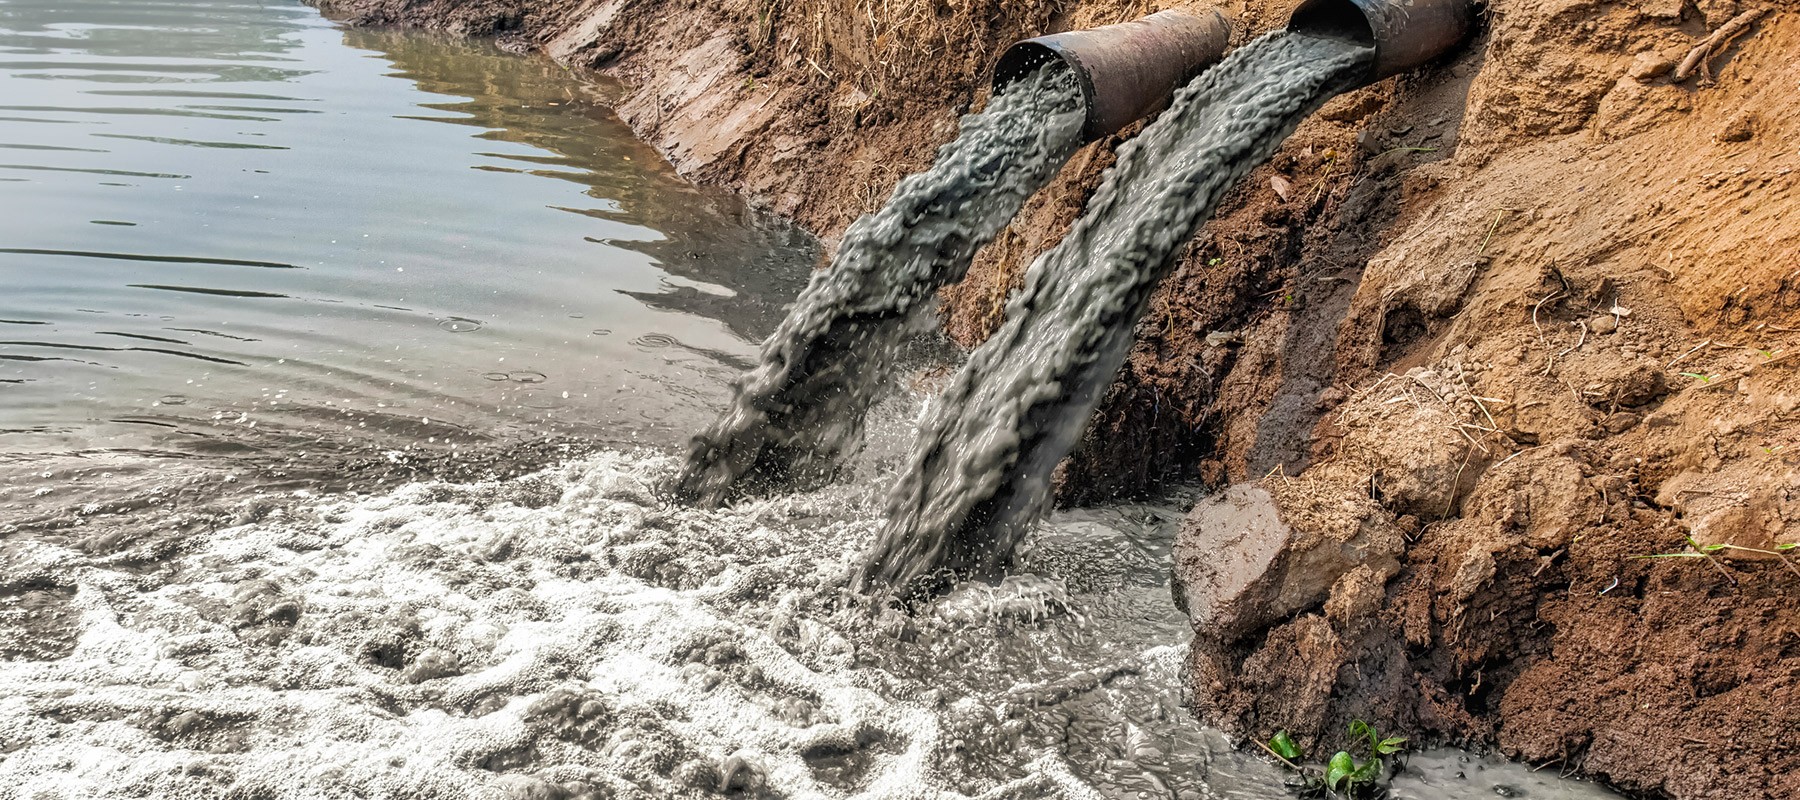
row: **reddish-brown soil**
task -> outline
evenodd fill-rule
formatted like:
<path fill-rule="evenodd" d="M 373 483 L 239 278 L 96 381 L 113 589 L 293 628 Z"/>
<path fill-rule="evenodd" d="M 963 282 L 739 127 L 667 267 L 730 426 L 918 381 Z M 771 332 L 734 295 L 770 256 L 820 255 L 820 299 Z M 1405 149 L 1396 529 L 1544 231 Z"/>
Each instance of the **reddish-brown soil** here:
<path fill-rule="evenodd" d="M 1145 492 L 1177 478 L 1241 486 L 1195 512 L 1176 570 L 1196 622 L 1195 709 L 1208 721 L 1248 736 L 1286 727 L 1308 743 L 1330 739 L 1353 717 L 1602 777 L 1633 793 L 1681 798 L 1798 798 L 1800 787 L 1800 565 L 1769 553 L 1800 538 L 1800 60 L 1800 18 L 1786 6 L 1722 0 L 1490 0 L 1477 39 L 1446 62 L 1335 99 L 1233 194 L 1156 297 L 1133 352 L 1078 455 L 1064 467 L 1063 500 L 1076 503 Z M 830 238 L 929 158 L 980 92 L 986 65 L 1010 39 L 1131 18 L 1174 3 L 1115 0 L 965 0 L 949 3 L 700 0 L 320 0 L 327 10 L 361 23 L 421 25 L 486 36 L 624 81 L 618 112 L 688 176 L 730 187 Z M 1057 240 L 1110 160 L 1111 141 L 1085 148 L 943 299 L 947 331 L 970 346 L 991 332 L 1030 258 Z M 1774 9 L 1709 63 L 1710 73 L 1675 84 L 1669 71 L 1693 43 L 1742 11 Z M 1243 37 L 1280 25 L 1287 3 L 1244 0 L 1227 5 Z M 1226 503 L 1266 497 L 1258 528 Z"/>

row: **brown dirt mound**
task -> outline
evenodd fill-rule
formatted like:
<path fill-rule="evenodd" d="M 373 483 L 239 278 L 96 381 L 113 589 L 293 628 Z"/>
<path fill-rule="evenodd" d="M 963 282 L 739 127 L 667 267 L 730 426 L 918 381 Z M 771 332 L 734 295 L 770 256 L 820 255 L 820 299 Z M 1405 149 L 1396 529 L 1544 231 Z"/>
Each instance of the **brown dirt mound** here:
<path fill-rule="evenodd" d="M 1235 192 L 1157 295 L 1132 355 L 1077 456 L 1064 466 L 1064 500 L 1089 502 L 1195 476 L 1219 485 L 1253 481 L 1196 510 L 1178 570 L 1197 625 L 1195 701 L 1203 717 L 1250 736 L 1284 727 L 1311 739 L 1355 716 L 1588 772 L 1640 793 L 1685 798 L 1800 797 L 1800 576 L 1770 550 L 1800 538 L 1796 364 L 1800 364 L 1800 154 L 1800 20 L 1786 6 L 1724 0 L 1489 0 L 1478 39 L 1449 61 L 1337 98 Z M 830 238 L 929 158 L 974 99 L 988 61 L 1012 38 L 1127 19 L 1174 4 L 1117 0 L 919 3 L 733 0 L 320 0 L 327 9 L 364 23 L 413 24 L 486 35 L 624 80 L 619 113 L 690 177 L 735 188 Z M 1031 257 L 1058 240 L 1110 159 L 1111 141 L 1085 149 L 944 298 L 947 330 L 965 345 L 987 336 Z M 1695 42 L 1743 11 L 1774 8 L 1682 84 L 1669 72 Z M 1279 25 L 1288 4 L 1249 0 L 1229 5 L 1243 36 Z M 1219 503 L 1259 509 L 1252 527 Z"/>

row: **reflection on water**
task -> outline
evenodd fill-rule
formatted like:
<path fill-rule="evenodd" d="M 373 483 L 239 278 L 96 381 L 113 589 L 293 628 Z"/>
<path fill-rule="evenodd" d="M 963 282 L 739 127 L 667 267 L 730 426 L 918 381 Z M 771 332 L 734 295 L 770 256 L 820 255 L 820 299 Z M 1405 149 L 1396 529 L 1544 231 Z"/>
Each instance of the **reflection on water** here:
<path fill-rule="evenodd" d="M 341 30 L 297 3 L 103 2 L 96 0 L 10 0 L 0 4 L 0 365 L 0 453 L 21 454 L 132 448 L 193 453 L 268 446 L 272 430 L 342 442 L 442 444 L 570 432 L 616 442 L 672 443 L 710 412 L 742 360 L 778 320 L 816 256 L 805 234 L 751 212 L 735 199 L 686 184 L 605 109 L 602 87 L 587 85 L 555 66 L 483 46 L 410 34 Z"/>

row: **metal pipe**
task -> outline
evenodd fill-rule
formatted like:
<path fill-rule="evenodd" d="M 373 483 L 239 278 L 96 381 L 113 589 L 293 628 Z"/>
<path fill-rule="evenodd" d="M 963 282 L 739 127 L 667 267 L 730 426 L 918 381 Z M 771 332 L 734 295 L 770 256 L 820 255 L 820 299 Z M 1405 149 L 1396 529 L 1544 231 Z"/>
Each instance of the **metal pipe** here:
<path fill-rule="evenodd" d="M 1459 44 L 1474 27 L 1474 8 L 1471 0 L 1305 0 L 1292 14 L 1288 27 L 1290 31 L 1349 39 L 1376 48 L 1376 58 L 1362 80 L 1365 84 L 1421 66 Z"/>
<path fill-rule="evenodd" d="M 1164 108 L 1177 88 L 1223 57 L 1231 31 L 1225 15 L 1215 10 L 1199 14 L 1167 10 L 1133 21 L 1087 30 L 1066 32 L 1024 40 L 1009 47 L 994 65 L 991 84 L 996 92 L 1048 63 L 1061 63 L 1072 70 L 1082 91 L 1087 114 L 1082 134 L 1085 142 L 1102 138 Z"/>

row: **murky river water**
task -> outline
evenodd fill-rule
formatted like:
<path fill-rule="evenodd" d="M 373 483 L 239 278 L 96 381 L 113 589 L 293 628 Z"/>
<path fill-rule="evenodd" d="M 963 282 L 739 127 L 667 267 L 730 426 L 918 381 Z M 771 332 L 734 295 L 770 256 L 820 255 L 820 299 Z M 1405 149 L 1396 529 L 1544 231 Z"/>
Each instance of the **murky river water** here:
<path fill-rule="evenodd" d="M 0 785 L 27 797 L 845 797 L 1285 798 L 1278 771 L 1196 725 L 1180 707 L 1186 623 L 1168 599 L 1167 549 L 1181 505 L 1122 506 L 1056 516 L 1027 542 L 1020 576 L 999 587 L 967 588 L 918 616 L 867 608 L 842 588 L 879 524 L 878 501 L 921 399 L 903 396 L 875 420 L 872 447 L 848 484 L 709 512 L 669 505 L 651 491 L 675 471 L 668 452 L 723 405 L 727 384 L 798 291 L 816 255 L 810 239 L 723 196 L 686 185 L 605 110 L 606 88 L 489 47 L 417 35 L 343 30 L 297 4 L 0 0 L 0 594 Z M 548 435 L 579 437 L 592 451 L 580 458 L 541 452 L 542 474 L 480 483 L 391 482 L 333 494 L 332 470 L 407 461 L 409 449 L 506 455 L 505 443 Z M 1600 797 L 1590 788 L 1452 754 L 1418 756 L 1394 792 L 1405 798 Z"/>
<path fill-rule="evenodd" d="M 624 440 L 680 440 L 723 394 L 725 383 L 800 286 L 814 257 L 806 237 L 730 199 L 686 184 L 604 109 L 604 87 L 584 85 L 554 66 L 480 46 L 411 35 L 341 30 L 298 3 L 100 2 L 93 0 L 6 0 L 0 7 L 0 350 L 0 452 L 132 447 L 195 450 L 253 424 L 355 437 L 450 438 L 559 430 Z"/>

